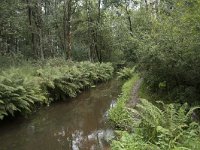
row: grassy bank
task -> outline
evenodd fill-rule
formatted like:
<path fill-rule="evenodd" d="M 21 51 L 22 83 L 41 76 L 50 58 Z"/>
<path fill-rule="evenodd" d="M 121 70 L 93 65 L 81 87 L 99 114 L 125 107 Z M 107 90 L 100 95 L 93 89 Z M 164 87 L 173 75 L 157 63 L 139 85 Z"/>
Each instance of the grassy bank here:
<path fill-rule="evenodd" d="M 56 100 L 63 100 L 69 97 L 76 97 L 78 93 L 79 93 L 85 89 L 92 87 L 97 83 L 106 81 L 112 78 L 113 70 L 112 64 L 108 63 L 101 63 L 79 62 L 81 63 L 50 60 L 44 64 L 39 65 L 35 65 L 29 64 L 16 68 L 12 68 L 5 70 L 0 73 L 0 119 L 2 119 L 6 116 L 13 116 L 18 113 L 24 115 L 32 112 L 36 106 L 46 104 L 48 105 L 52 102 Z"/>
<path fill-rule="evenodd" d="M 115 140 L 113 140 L 111 146 L 113 150 L 187 150 L 196 150 L 200 149 L 200 140 L 199 142 L 200 134 L 200 127 L 198 123 L 194 121 L 192 117 L 194 110 L 198 109 L 198 107 L 193 108 L 189 108 L 187 104 L 182 105 L 178 104 L 165 104 L 162 102 L 157 103 L 157 105 L 153 104 L 145 99 L 140 99 L 140 102 L 133 108 L 127 107 L 127 102 L 131 99 L 131 95 L 132 89 L 138 79 L 137 75 L 127 81 L 122 88 L 122 93 L 119 97 L 116 106 L 110 110 L 109 117 L 111 121 L 115 124 L 117 136 Z M 140 96 L 148 97 L 148 93 L 144 92 L 144 87 L 141 88 L 143 89 L 139 92 Z"/>
<path fill-rule="evenodd" d="M 122 88 L 122 92 L 120 96 L 118 97 L 116 105 L 111 109 L 110 108 L 109 114 L 109 118 L 113 124 L 116 128 L 125 129 L 130 128 L 132 125 L 132 118 L 126 106 L 127 102 L 131 99 L 132 94 L 132 90 L 134 85 L 139 78 L 137 75 L 136 75 L 131 78 L 131 79 L 124 83 L 123 87 Z"/>

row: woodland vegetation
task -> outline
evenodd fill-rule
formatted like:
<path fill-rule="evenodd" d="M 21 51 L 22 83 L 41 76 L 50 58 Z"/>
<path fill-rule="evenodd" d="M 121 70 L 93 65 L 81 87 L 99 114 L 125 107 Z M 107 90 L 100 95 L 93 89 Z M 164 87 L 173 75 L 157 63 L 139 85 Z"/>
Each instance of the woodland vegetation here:
<path fill-rule="evenodd" d="M 1 57 L 0 62 L 2 67 L 19 64 L 23 60 L 35 62 L 50 58 L 63 57 L 70 60 L 79 61 L 88 60 L 94 62 L 112 62 L 116 64 L 135 64 L 142 75 L 145 79 L 148 86 L 155 92 L 162 94 L 167 94 L 167 99 L 192 102 L 200 100 L 200 65 L 199 36 L 200 4 L 199 0 L 102 0 L 87 0 L 85 1 L 79 0 L 1 0 L 0 11 L 0 51 Z"/>
<path fill-rule="evenodd" d="M 24 115 L 31 112 L 37 104 L 38 105 L 45 104 L 49 105 L 52 101 L 59 100 L 64 100 L 68 97 L 74 97 L 83 90 L 92 86 L 96 83 L 101 82 L 108 80 L 112 77 L 113 72 L 113 68 L 111 64 L 107 63 L 101 63 L 103 64 L 86 62 L 76 63 L 67 63 L 64 61 L 57 61 L 60 62 L 55 64 L 56 60 L 52 60 L 42 66 L 33 66 L 29 65 L 18 68 L 11 68 L 2 72 L 0 76 L 0 119 L 2 119 L 8 115 L 15 115 L 15 113 L 20 113 Z"/>
<path fill-rule="evenodd" d="M 191 149 L 200 149 L 199 136 L 200 138 L 200 129 L 199 125 L 191 116 L 198 115 L 197 107 L 200 102 L 200 0 L 0 0 L 0 7 L 0 120 L 9 115 L 13 115 L 17 113 L 26 114 L 30 112 L 40 105 L 45 104 L 49 105 L 53 101 L 60 100 L 66 97 L 75 97 L 78 93 L 86 88 L 91 87 L 96 83 L 111 79 L 115 68 L 118 69 L 126 66 L 126 68 L 117 73 L 119 79 L 128 80 L 122 88 L 122 92 L 115 107 L 109 111 L 109 117 L 117 129 L 121 130 L 119 138 L 112 142 L 113 149 L 161 149 L 165 150 L 172 149 L 176 150 Z M 145 78 L 142 86 L 149 94 L 144 98 L 152 101 L 141 99 L 139 104 L 133 108 L 127 108 L 127 103 L 130 99 L 131 92 L 135 82 L 140 78 Z M 160 100 L 159 105 L 154 101 Z M 151 97 L 156 94 L 157 99 Z"/>
<path fill-rule="evenodd" d="M 154 104 L 146 99 L 141 99 L 143 98 L 141 94 L 139 96 L 141 101 L 135 106 L 129 106 L 129 101 L 132 100 L 132 92 L 135 85 L 138 79 L 138 75 L 136 73 L 126 81 L 122 88 L 122 94 L 120 95 L 116 104 L 109 112 L 109 119 L 116 129 L 117 138 L 113 140 L 111 146 L 113 150 L 187 150 L 198 150 L 200 147 L 200 143 L 199 139 L 200 135 L 200 128 L 199 121 L 194 118 L 195 110 L 200 109 L 200 107 L 196 106 L 190 108 L 187 103 L 182 104 L 178 103 L 172 103 L 166 104 L 162 101 L 158 101 Z"/>

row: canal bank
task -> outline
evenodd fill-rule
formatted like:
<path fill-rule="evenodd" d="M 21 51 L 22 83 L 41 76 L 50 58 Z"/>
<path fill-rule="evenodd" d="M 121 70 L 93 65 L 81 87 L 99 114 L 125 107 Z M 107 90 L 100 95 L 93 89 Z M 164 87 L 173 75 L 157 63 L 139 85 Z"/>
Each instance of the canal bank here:
<path fill-rule="evenodd" d="M 10 149 L 19 150 L 45 150 L 43 149 L 52 150 L 56 150 L 71 149 L 76 150 L 81 149 L 108 149 L 109 147 L 108 141 L 111 136 L 113 136 L 113 130 L 109 126 L 107 122 L 107 114 L 109 109 L 115 102 L 120 92 L 120 88 L 121 84 L 116 80 L 112 80 L 112 81 L 98 85 L 94 88 L 90 90 L 84 92 L 78 96 L 66 102 L 59 102 L 54 104 L 49 107 L 43 108 L 31 116 L 27 119 L 21 118 L 16 118 L 8 122 L 5 121 L 0 123 L 0 140 L 1 150 L 12 150 Z"/>

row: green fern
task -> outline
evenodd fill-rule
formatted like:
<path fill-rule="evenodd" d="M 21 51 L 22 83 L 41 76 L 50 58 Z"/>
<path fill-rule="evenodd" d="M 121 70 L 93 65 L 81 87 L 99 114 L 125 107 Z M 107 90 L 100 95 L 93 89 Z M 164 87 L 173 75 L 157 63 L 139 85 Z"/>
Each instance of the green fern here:
<path fill-rule="evenodd" d="M 127 143 L 132 143 L 131 146 L 136 146 L 134 145 L 142 144 L 142 150 L 148 149 L 146 146 L 150 148 L 153 144 L 156 149 L 166 150 L 179 149 L 183 149 L 198 150 L 200 147 L 200 143 L 199 139 L 200 133 L 200 127 L 198 123 L 192 122 L 191 117 L 192 112 L 200 107 L 195 107 L 188 110 L 187 104 L 180 106 L 173 104 L 167 104 L 162 103 L 162 108 L 159 108 L 148 101 L 144 99 L 141 99 L 139 104 L 133 110 L 132 108 L 128 109 L 130 114 L 133 116 L 137 116 L 137 118 L 132 118 L 133 123 L 134 127 L 133 126 L 134 133 L 130 133 L 129 137 L 143 137 L 136 141 L 135 139 L 131 139 L 125 142 L 121 139 L 113 143 L 113 149 L 115 149 L 116 145 L 122 144 L 120 145 L 125 149 L 129 149 Z M 194 145 L 189 142 L 195 141 Z M 121 138 L 128 135 L 124 134 Z"/>
<path fill-rule="evenodd" d="M 24 114 L 31 112 L 31 110 L 35 103 L 41 103 L 45 101 L 45 97 L 34 77 L 29 76 L 24 74 L 17 69 L 13 69 L 8 71 L 3 72 L 0 76 L 0 119 L 4 119 L 4 116 L 11 114 L 13 117 L 16 112 L 20 112 Z"/>
<path fill-rule="evenodd" d="M 103 63 L 101 64 L 99 63 L 81 62 L 79 63 L 73 63 L 67 64 L 60 66 L 56 66 L 52 68 L 51 66 L 47 66 L 44 68 L 37 71 L 38 75 L 41 79 L 42 83 L 41 84 L 44 90 L 45 90 L 50 93 L 50 97 L 54 96 L 53 97 L 53 99 L 59 99 L 63 97 L 63 96 L 76 97 L 78 93 L 79 93 L 84 89 L 92 86 L 96 83 L 98 82 L 102 82 L 110 79 L 112 76 L 114 70 L 111 63 Z"/>
<path fill-rule="evenodd" d="M 31 66 L 24 66 L 20 68 L 11 68 L 5 71 L 0 74 L 0 119 L 3 119 L 5 116 L 10 115 L 14 116 L 17 112 L 21 114 L 25 114 L 30 113 L 36 104 L 50 104 L 53 100 L 64 99 L 65 96 L 74 97 L 83 90 L 92 86 L 96 83 L 106 81 L 111 78 L 113 73 L 113 69 L 112 64 L 108 63 L 101 63 L 82 62 L 78 63 L 74 62 L 67 62 L 61 59 L 52 59 L 54 60 L 49 60 L 43 65 L 37 67 Z"/>
<path fill-rule="evenodd" d="M 118 72 L 117 73 L 118 77 L 116 78 L 120 79 L 125 80 L 132 78 L 130 77 L 133 77 L 135 70 L 135 68 L 127 68 L 125 67 Z"/>

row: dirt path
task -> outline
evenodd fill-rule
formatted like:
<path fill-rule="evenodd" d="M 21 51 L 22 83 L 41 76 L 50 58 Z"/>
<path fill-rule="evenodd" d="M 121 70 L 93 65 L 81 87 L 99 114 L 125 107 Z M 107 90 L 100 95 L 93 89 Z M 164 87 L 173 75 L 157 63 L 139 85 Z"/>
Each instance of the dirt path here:
<path fill-rule="evenodd" d="M 143 80 L 143 78 L 142 78 L 138 80 L 134 86 L 132 92 L 131 100 L 128 102 L 127 106 L 129 107 L 133 107 L 138 103 L 139 99 L 138 95 L 140 87 L 141 87 Z"/>

